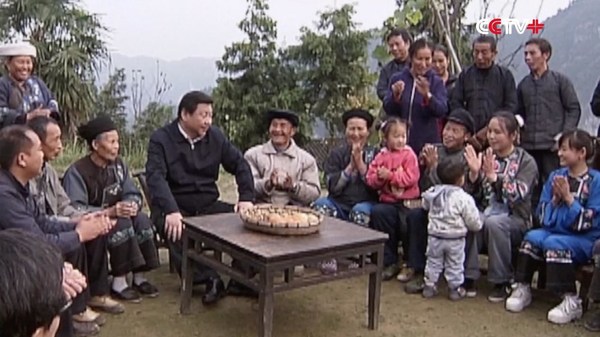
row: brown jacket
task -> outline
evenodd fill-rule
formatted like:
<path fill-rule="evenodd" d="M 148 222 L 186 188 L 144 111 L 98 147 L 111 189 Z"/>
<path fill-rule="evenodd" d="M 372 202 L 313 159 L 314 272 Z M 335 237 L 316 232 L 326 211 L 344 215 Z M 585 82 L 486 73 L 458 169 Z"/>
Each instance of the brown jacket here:
<path fill-rule="evenodd" d="M 291 204 L 301 206 L 308 206 L 319 197 L 321 192 L 318 169 L 315 158 L 307 152 L 296 145 L 293 141 L 289 148 L 282 152 L 278 152 L 274 147 L 270 141 L 269 142 L 250 148 L 244 156 L 251 168 L 253 176 L 257 203 L 271 203 L 281 205 Z M 274 190 L 269 192 L 264 190 L 265 185 L 274 170 L 289 174 L 298 187 L 292 192 Z"/>

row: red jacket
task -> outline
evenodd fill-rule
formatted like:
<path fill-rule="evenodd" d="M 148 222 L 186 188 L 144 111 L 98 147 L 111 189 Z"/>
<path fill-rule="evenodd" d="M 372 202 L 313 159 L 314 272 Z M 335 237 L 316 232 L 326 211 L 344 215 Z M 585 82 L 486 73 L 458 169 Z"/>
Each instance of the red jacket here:
<path fill-rule="evenodd" d="M 379 198 L 381 202 L 390 203 L 400 202 L 398 201 L 420 198 L 420 192 L 418 184 L 420 176 L 419 166 L 417 156 L 409 146 L 405 146 L 402 150 L 392 151 L 385 149 L 379 152 L 369 167 L 366 178 L 368 185 L 379 191 Z M 386 181 L 378 178 L 377 172 L 380 167 L 385 167 L 392 171 L 391 177 Z"/>

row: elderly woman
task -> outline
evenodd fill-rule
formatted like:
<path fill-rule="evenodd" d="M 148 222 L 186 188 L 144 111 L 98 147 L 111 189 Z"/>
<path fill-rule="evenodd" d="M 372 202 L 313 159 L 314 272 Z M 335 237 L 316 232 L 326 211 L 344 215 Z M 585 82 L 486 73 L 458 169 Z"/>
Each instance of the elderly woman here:
<path fill-rule="evenodd" d="M 0 46 L 0 57 L 3 57 L 7 75 L 0 78 L 0 125 L 5 126 L 13 124 L 22 124 L 34 117 L 39 116 L 49 116 L 59 120 L 59 115 L 58 104 L 44 82 L 39 78 L 33 75 L 34 62 L 37 54 L 34 46 L 26 42 L 20 42 L 22 43 L 10 44 Z"/>
<path fill-rule="evenodd" d="M 158 297 L 158 289 L 146 280 L 144 272 L 157 268 L 159 264 L 157 250 L 154 243 L 154 234 L 151 222 L 147 215 L 139 211 L 142 205 L 141 195 L 131 178 L 126 165 L 119 156 L 119 137 L 115 125 L 109 117 L 101 116 L 79 127 L 78 133 L 88 143 L 91 153 L 77 161 L 68 168 L 63 179 L 64 188 L 71 200 L 79 210 L 92 210 L 105 209 L 112 218 L 117 218 L 117 224 L 109 236 L 108 247 L 112 272 L 114 276 L 111 292 L 114 298 L 137 303 L 141 300 L 140 294 L 149 297 Z M 133 284 L 131 288 L 127 283 L 126 275 L 133 271 Z"/>

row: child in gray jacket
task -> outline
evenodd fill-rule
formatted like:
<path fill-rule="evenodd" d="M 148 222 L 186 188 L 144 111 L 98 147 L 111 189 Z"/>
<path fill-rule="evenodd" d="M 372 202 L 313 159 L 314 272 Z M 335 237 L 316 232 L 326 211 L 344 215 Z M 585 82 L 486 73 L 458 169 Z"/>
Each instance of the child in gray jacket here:
<path fill-rule="evenodd" d="M 427 258 L 425 270 L 425 285 L 422 294 L 426 299 L 437 295 L 436 283 L 443 269 L 449 288 L 449 299 L 454 300 L 459 300 L 465 297 L 466 293 L 465 289 L 461 287 L 464 281 L 465 239 L 468 230 L 473 231 L 479 231 L 482 227 L 482 222 L 478 209 L 472 196 L 466 193 L 462 188 L 464 181 L 464 165 L 443 160 L 437 167 L 437 174 L 442 184 L 434 186 L 422 194 L 423 208 L 429 211 Z"/>

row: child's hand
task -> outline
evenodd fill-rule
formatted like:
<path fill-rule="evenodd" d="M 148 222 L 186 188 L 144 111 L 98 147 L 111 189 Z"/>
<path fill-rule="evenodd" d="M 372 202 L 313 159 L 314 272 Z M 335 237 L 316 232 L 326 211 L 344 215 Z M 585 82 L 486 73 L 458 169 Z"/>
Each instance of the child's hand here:
<path fill-rule="evenodd" d="M 377 175 L 380 180 L 384 180 L 385 181 L 389 180 L 389 179 L 391 175 L 391 171 L 385 167 L 379 167 L 377 171 Z"/>

